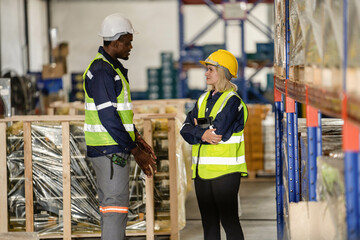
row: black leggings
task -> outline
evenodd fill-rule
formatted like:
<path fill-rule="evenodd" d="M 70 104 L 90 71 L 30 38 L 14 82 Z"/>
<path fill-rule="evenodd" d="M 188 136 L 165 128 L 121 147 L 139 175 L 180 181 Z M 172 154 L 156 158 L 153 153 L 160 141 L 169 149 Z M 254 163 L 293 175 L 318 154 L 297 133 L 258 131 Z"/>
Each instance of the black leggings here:
<path fill-rule="evenodd" d="M 238 213 L 238 193 L 240 185 L 240 173 L 232 173 L 213 179 L 205 180 L 198 177 L 194 180 L 196 195 L 202 219 L 202 224 L 204 232 L 204 240 L 221 240 L 220 229 L 220 221 L 226 233 L 227 240 L 240 240 L 245 238 L 240 224 Z"/>

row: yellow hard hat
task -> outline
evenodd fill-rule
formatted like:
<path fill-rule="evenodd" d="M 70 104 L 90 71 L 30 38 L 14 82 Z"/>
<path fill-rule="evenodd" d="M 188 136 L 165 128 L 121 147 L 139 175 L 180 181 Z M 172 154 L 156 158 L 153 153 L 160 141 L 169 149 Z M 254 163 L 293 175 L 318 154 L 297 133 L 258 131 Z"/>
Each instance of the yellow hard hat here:
<path fill-rule="evenodd" d="M 200 63 L 206 66 L 208 64 L 216 66 L 220 66 L 226 68 L 234 78 L 237 78 L 238 67 L 238 63 L 234 55 L 228 51 L 227 50 L 219 49 L 208 56 L 208 58 L 204 61 L 200 61 Z"/>

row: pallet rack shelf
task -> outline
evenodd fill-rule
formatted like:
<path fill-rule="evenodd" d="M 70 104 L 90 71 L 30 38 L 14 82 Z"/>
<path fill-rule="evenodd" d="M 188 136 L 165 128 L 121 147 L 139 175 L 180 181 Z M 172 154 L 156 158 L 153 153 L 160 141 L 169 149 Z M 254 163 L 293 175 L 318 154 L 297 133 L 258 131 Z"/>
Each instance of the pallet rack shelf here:
<path fill-rule="evenodd" d="M 227 36 L 226 31 L 230 21 L 224 17 L 224 10 L 220 10 L 217 6 L 217 4 L 239 3 L 252 4 L 251 8 L 245 10 L 246 18 L 237 19 L 237 24 L 239 25 L 241 33 L 240 53 L 238 79 L 234 80 L 234 83 L 238 85 L 240 95 L 245 102 L 248 102 L 248 92 L 256 96 L 259 102 L 268 103 L 270 102 L 250 86 L 250 82 L 254 76 L 258 74 L 264 67 L 272 67 L 273 64 L 271 60 L 247 60 L 245 49 L 245 23 L 247 22 L 256 28 L 268 38 L 269 42 L 273 42 L 273 33 L 270 27 L 258 20 L 251 12 L 261 3 L 273 4 L 274 0 L 238 0 L 234 1 L 230 0 L 178 0 L 179 4 L 179 34 L 180 38 L 179 43 L 179 51 L 180 51 L 178 64 L 179 84 L 179 91 L 178 95 L 185 98 L 188 92 L 187 71 L 191 68 L 199 67 L 199 50 L 194 45 L 212 26 L 220 20 L 223 20 L 224 26 L 224 31 L 223 33 L 224 39 L 222 47 L 226 49 Z M 201 29 L 192 39 L 187 42 L 185 42 L 184 10 L 184 5 L 206 5 L 215 15 L 215 19 L 210 22 Z M 255 69 L 255 73 L 247 79 L 245 76 L 245 67 L 250 67 Z M 188 48 L 197 50 L 196 55 L 192 56 L 192 54 Z"/>
<path fill-rule="evenodd" d="M 298 163 L 299 158 L 298 145 L 298 134 L 297 102 L 306 104 L 307 147 L 306 152 L 308 156 L 308 198 L 310 202 L 316 202 L 317 166 L 317 157 L 322 155 L 322 114 L 337 118 L 341 118 L 344 122 L 342 133 L 342 147 L 344 154 L 344 169 L 346 208 L 346 233 L 347 239 L 360 239 L 360 231 L 359 172 L 359 129 L 360 125 L 359 110 L 359 99 L 355 87 L 359 80 L 354 75 L 354 71 L 359 71 L 360 63 L 359 58 L 353 57 L 359 54 L 359 40 L 360 22 L 348 19 L 359 14 L 360 5 L 358 1 L 354 0 L 335 1 L 334 6 L 332 1 L 317 1 L 275 0 L 276 35 L 275 48 L 279 50 L 275 60 L 274 93 L 275 106 L 276 146 L 276 188 L 278 239 L 287 239 L 289 236 L 287 232 L 284 219 L 288 217 L 289 205 L 300 202 L 299 174 Z M 302 23 L 308 21 L 311 30 L 311 21 L 316 21 L 316 17 L 322 18 L 320 25 L 327 26 L 320 30 L 322 38 L 338 37 L 335 42 L 341 43 L 336 47 L 337 51 L 332 51 L 331 44 L 326 39 L 321 43 L 324 58 L 321 63 L 311 60 L 308 53 L 312 51 L 311 38 L 313 33 L 304 31 L 304 46 L 303 53 L 305 65 L 295 65 L 296 59 L 292 58 L 292 53 L 295 49 L 291 33 L 298 37 L 299 32 L 293 24 L 294 17 L 299 18 Z M 329 60 L 337 61 L 341 66 L 334 64 L 331 72 L 325 64 Z M 334 80 L 339 82 L 330 89 L 325 85 Z M 286 146 L 283 147 L 282 132 L 286 130 Z M 333 54 L 334 59 L 325 58 L 328 53 Z M 312 10 L 314 11 L 314 15 L 303 16 Z M 287 123 L 282 123 L 284 115 Z M 285 166 L 287 171 L 282 172 Z M 310 5 L 317 8 L 311 9 Z M 286 160 L 283 155 L 287 154 Z"/>

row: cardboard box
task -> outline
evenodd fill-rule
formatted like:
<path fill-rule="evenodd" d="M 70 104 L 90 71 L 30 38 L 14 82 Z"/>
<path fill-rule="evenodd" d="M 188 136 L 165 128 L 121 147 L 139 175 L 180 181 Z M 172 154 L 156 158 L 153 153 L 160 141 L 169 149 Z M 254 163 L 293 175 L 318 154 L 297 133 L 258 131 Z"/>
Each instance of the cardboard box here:
<path fill-rule="evenodd" d="M 289 210 L 289 217 L 290 239 L 295 240 L 300 239 L 298 240 L 314 239 L 319 240 L 324 239 L 336 239 L 336 231 L 332 216 L 327 202 L 309 202 L 304 201 L 296 203 L 290 203 Z"/>
<path fill-rule="evenodd" d="M 48 64 L 44 64 L 43 66 L 42 75 L 42 79 L 47 79 L 60 78 L 64 75 L 65 71 L 64 63 L 62 62 L 58 62 L 56 63 Z"/>

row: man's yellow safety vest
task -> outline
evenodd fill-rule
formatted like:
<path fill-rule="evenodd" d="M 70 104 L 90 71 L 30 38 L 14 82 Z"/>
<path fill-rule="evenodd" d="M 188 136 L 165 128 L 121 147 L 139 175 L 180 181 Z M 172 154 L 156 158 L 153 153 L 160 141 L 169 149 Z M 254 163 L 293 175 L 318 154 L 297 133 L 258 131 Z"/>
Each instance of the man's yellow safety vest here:
<path fill-rule="evenodd" d="M 95 104 L 94 99 L 89 97 L 85 87 L 85 80 L 86 76 L 91 80 L 93 76 L 89 70 L 90 67 L 94 61 L 100 59 L 108 63 L 115 70 L 118 75 L 115 76 L 114 81 L 122 81 L 122 89 L 121 93 L 117 97 L 117 103 L 104 103 L 116 107 L 118 113 L 126 130 L 135 142 L 135 137 L 133 121 L 133 115 L 129 84 L 119 69 L 115 67 L 99 52 L 89 65 L 83 75 L 83 86 L 85 94 L 85 122 L 84 126 L 85 138 L 86 144 L 90 146 L 103 146 L 116 145 L 118 144 L 110 135 L 102 124 L 99 118 L 97 108 Z"/>

